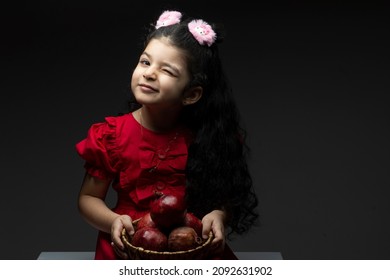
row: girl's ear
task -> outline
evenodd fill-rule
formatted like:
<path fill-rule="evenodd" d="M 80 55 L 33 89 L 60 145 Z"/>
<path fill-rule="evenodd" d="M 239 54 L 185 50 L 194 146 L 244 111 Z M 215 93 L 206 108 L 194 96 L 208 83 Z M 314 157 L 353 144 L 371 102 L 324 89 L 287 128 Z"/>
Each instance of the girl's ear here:
<path fill-rule="evenodd" d="M 194 87 L 188 90 L 184 93 L 183 99 L 182 101 L 183 105 L 190 105 L 196 103 L 202 96 L 203 92 L 203 88 L 199 86 L 195 87 Z"/>

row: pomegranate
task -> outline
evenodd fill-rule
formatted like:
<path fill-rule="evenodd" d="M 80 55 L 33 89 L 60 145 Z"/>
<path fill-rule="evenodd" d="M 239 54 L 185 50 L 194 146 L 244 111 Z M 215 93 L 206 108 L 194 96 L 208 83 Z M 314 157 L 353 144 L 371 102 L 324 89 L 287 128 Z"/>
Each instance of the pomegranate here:
<path fill-rule="evenodd" d="M 158 227 L 164 229 L 170 229 L 174 227 L 183 223 L 187 210 L 184 198 L 185 197 L 173 195 L 162 195 L 155 200 L 151 204 L 150 214 L 151 218 Z"/>
<path fill-rule="evenodd" d="M 184 226 L 182 227 L 178 227 L 172 230 L 169 235 L 168 238 L 168 250 L 171 251 L 183 251 L 193 249 L 201 245 L 202 243 L 202 238 L 198 236 L 194 229 L 190 227 Z"/>
<path fill-rule="evenodd" d="M 152 219 L 151 220 L 150 212 L 149 212 L 143 216 L 138 220 L 137 225 L 137 230 L 138 230 L 144 227 L 156 227 L 156 225 Z"/>
<path fill-rule="evenodd" d="M 186 226 L 190 227 L 194 229 L 198 236 L 202 236 L 202 221 L 192 213 L 188 212 L 187 212 L 185 216 L 183 225 Z"/>
<path fill-rule="evenodd" d="M 157 251 L 165 251 L 167 248 L 167 236 L 158 229 L 154 227 L 143 227 L 135 232 L 131 240 L 131 244 L 134 246 L 138 247 L 142 247 L 143 249 Z"/>

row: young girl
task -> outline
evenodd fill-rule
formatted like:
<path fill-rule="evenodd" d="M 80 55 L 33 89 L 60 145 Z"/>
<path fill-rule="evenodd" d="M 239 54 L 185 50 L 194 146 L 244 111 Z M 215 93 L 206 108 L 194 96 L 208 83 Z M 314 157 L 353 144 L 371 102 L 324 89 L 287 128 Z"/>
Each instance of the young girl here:
<path fill-rule="evenodd" d="M 122 115 L 106 117 L 104 122 L 94 124 L 90 127 L 87 137 L 76 145 L 77 152 L 85 161 L 86 174 L 80 191 L 78 204 L 81 215 L 93 226 L 99 230 L 95 259 L 113 259 L 128 258 L 120 237 L 123 227 L 130 234 L 135 233 L 131 222 L 148 213 L 151 201 L 155 198 L 156 192 L 181 195 L 186 198 L 188 210 L 202 219 L 204 239 L 208 237 L 210 230 L 214 235 L 211 248 L 215 259 L 236 259 L 225 240 L 231 233 L 241 234 L 249 230 L 258 217 L 255 211 L 258 201 L 254 191 L 246 160 L 247 149 L 244 130 L 240 126 L 238 112 L 221 65 L 217 44 L 223 39 L 218 27 L 199 19 L 185 18 L 179 11 L 164 11 L 147 36 L 145 46 L 131 79 L 131 90 L 135 99 L 130 112 Z M 118 196 L 117 205 L 111 210 L 105 203 L 105 197 L 111 184 Z"/>

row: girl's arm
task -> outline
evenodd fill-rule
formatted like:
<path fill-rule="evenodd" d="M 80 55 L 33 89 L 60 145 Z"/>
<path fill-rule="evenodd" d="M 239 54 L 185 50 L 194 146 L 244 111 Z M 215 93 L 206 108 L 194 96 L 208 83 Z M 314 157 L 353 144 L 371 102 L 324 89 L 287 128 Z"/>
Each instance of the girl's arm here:
<path fill-rule="evenodd" d="M 86 174 L 83 181 L 79 195 L 78 202 L 79 211 L 88 223 L 99 230 L 109 233 L 111 233 L 111 229 L 113 221 L 120 215 L 115 213 L 106 205 L 105 200 L 106 195 L 111 182 L 108 180 L 101 180 L 88 174 Z"/>
<path fill-rule="evenodd" d="M 83 181 L 79 195 L 78 204 L 79 210 L 81 214 L 86 220 L 90 224 L 99 230 L 111 234 L 112 244 L 116 253 L 123 258 L 127 258 L 127 255 L 124 251 L 124 245 L 121 240 L 121 233 L 124 227 L 129 234 L 133 234 L 134 230 L 131 217 L 127 215 L 120 215 L 114 212 L 106 205 L 105 200 L 106 195 L 111 182 L 108 180 L 101 180 L 90 175 L 86 174 Z"/>

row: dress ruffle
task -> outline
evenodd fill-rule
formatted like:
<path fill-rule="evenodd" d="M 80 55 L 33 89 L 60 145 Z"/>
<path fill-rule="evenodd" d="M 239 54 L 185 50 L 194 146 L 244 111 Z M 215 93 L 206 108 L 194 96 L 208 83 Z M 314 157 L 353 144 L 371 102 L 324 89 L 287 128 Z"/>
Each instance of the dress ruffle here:
<path fill-rule="evenodd" d="M 85 168 L 90 175 L 106 180 L 109 179 L 113 179 L 120 168 L 120 163 L 118 155 L 118 147 L 116 144 L 116 119 L 113 117 L 107 117 L 104 122 L 93 124 L 88 131 L 87 137 L 76 145 L 76 149 L 78 153 L 85 161 Z"/>

